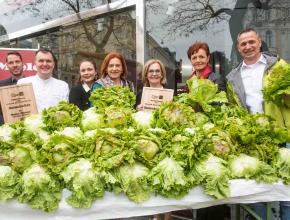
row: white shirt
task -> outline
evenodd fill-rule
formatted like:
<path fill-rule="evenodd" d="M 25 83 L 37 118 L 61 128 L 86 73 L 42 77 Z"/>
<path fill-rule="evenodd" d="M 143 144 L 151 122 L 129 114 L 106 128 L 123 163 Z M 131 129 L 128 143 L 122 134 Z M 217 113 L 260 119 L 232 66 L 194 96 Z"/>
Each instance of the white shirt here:
<path fill-rule="evenodd" d="M 248 65 L 243 62 L 241 69 L 241 75 L 246 95 L 246 103 L 249 109 L 252 114 L 264 112 L 263 107 L 263 96 L 262 92 L 263 82 L 263 77 L 266 65 L 266 61 L 262 54 L 258 61 L 254 64 Z"/>
<path fill-rule="evenodd" d="M 37 107 L 38 111 L 38 113 L 41 113 L 43 109 L 55 106 L 61 101 L 64 100 L 64 101 L 68 101 L 69 88 L 67 83 L 61 80 L 56 79 L 52 77 L 48 79 L 45 80 L 41 79 L 36 73 L 36 75 L 24 78 L 18 80 L 17 84 L 32 83 L 33 88 Z"/>

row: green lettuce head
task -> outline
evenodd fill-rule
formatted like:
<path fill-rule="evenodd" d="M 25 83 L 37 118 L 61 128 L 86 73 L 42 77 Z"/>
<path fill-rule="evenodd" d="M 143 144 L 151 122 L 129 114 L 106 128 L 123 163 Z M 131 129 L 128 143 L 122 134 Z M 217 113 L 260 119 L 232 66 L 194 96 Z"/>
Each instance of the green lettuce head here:
<path fill-rule="evenodd" d="M 48 212 L 56 211 L 58 207 L 61 197 L 61 191 L 62 189 L 60 183 L 43 168 L 37 164 L 33 164 L 29 169 L 25 170 L 20 180 L 19 184 L 21 193 L 18 198 L 18 201 L 22 203 L 26 203 L 30 205 L 33 209 L 39 209 Z"/>
<path fill-rule="evenodd" d="M 87 110 L 83 112 L 83 118 L 82 116 L 81 126 L 83 131 L 93 130 L 101 127 L 102 123 L 102 115 L 96 112 L 96 109 L 93 107 L 92 107 Z"/>
<path fill-rule="evenodd" d="M 125 128 L 130 126 L 133 125 L 132 111 L 130 109 L 121 107 L 113 106 L 108 106 L 104 111 L 104 127 L 119 128 Z"/>
<path fill-rule="evenodd" d="M 197 162 L 195 166 L 188 175 L 189 180 L 192 185 L 196 185 L 201 184 L 204 188 L 204 192 L 209 195 L 211 195 L 219 199 L 226 198 L 230 195 L 229 182 L 229 171 L 227 167 L 227 162 L 221 158 L 217 157 L 210 153 L 209 153 L 202 156 L 199 162 Z"/>
<path fill-rule="evenodd" d="M 114 169 L 114 174 L 120 183 L 122 190 L 130 200 L 135 202 L 138 203 L 142 203 L 149 199 L 150 197 L 150 188 L 147 182 L 147 177 L 149 173 L 149 169 L 147 168 L 143 165 L 139 163 L 136 163 L 132 165 L 126 164 L 121 166 L 115 170 Z"/>
<path fill-rule="evenodd" d="M 157 193 L 169 198 L 181 198 L 187 194 L 189 190 L 189 185 L 187 181 L 187 179 L 184 173 L 184 170 L 180 164 L 174 160 L 168 157 L 166 157 L 155 166 L 151 171 L 148 177 L 149 182 L 153 190 Z"/>
<path fill-rule="evenodd" d="M 75 162 L 70 164 L 66 167 L 64 171 L 62 171 L 60 175 L 62 176 L 67 187 L 72 193 L 66 200 L 72 207 L 77 208 L 90 208 L 95 200 L 98 198 L 103 197 L 104 193 L 104 182 L 102 178 L 101 173 L 93 169 L 91 161 L 81 158 Z"/>
<path fill-rule="evenodd" d="M 231 156 L 229 161 L 229 165 L 231 174 L 231 178 L 239 178 L 254 179 L 258 182 L 262 181 L 271 184 L 278 180 L 274 169 L 274 168 L 267 164 L 254 157 L 249 156 L 244 154 L 242 154 L 238 156 Z"/>
<path fill-rule="evenodd" d="M 21 173 L 26 169 L 28 168 L 35 162 L 36 158 L 37 150 L 31 145 L 27 143 L 25 144 L 17 144 L 14 149 L 8 152 L 8 157 L 12 168 L 16 171 Z"/>
<path fill-rule="evenodd" d="M 279 150 L 279 154 L 278 154 L 276 162 L 275 161 L 274 166 L 278 172 L 279 177 L 282 179 L 285 184 L 289 185 L 290 183 L 290 149 L 288 148 L 280 148 Z"/>
<path fill-rule="evenodd" d="M 171 102 L 165 102 L 167 103 L 162 103 L 159 109 L 155 110 L 153 114 L 154 119 L 153 120 L 152 127 L 157 127 L 169 130 L 176 127 L 180 129 L 186 127 L 191 127 L 194 123 L 194 110 L 190 107 L 186 105 L 181 103 Z"/>
<path fill-rule="evenodd" d="M 18 190 L 18 186 L 19 176 L 12 168 L 8 166 L 4 166 L 0 165 L 0 201 L 2 202 L 12 198 L 17 194 Z"/>
<path fill-rule="evenodd" d="M 44 123 L 49 131 L 51 132 L 55 130 L 61 130 L 66 127 L 75 127 L 75 126 L 79 127 L 82 117 L 82 112 L 78 107 L 73 104 L 70 104 L 65 101 L 61 101 L 57 106 L 51 107 L 47 109 L 44 109 L 42 113 L 42 118 Z"/>

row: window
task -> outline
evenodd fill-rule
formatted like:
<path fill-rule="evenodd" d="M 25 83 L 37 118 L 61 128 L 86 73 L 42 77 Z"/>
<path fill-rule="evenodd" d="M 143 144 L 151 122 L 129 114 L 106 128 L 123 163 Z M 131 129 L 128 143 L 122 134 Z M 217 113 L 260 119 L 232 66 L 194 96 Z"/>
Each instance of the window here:
<path fill-rule="evenodd" d="M 269 29 L 268 31 L 267 29 L 265 39 L 266 39 L 266 43 L 269 49 L 270 48 L 272 47 L 272 33 Z"/>

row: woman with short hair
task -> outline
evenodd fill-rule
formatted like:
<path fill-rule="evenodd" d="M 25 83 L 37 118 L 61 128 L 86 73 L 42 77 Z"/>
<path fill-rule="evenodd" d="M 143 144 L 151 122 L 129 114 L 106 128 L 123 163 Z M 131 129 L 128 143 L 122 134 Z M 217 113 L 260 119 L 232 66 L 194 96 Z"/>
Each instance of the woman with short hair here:
<path fill-rule="evenodd" d="M 128 86 L 133 93 L 134 91 L 134 86 L 132 82 L 126 79 L 126 77 L 128 73 L 127 66 L 124 58 L 122 54 L 116 52 L 112 52 L 108 54 L 107 54 L 103 61 L 101 65 L 100 72 L 100 79 L 97 80 L 93 85 L 92 90 L 94 90 L 98 88 L 107 87 L 117 86 L 121 86 L 123 87 Z"/>
<path fill-rule="evenodd" d="M 190 46 L 187 52 L 187 55 L 191 63 L 194 70 L 192 74 L 189 78 L 188 80 L 190 80 L 193 76 L 197 76 L 199 78 L 208 79 L 212 81 L 217 84 L 218 84 L 219 91 L 223 91 L 227 88 L 225 82 L 220 75 L 220 74 L 213 72 L 213 68 L 209 65 L 210 57 L 210 52 L 208 44 L 204 42 L 196 42 Z M 189 92 L 187 86 L 185 91 Z"/>

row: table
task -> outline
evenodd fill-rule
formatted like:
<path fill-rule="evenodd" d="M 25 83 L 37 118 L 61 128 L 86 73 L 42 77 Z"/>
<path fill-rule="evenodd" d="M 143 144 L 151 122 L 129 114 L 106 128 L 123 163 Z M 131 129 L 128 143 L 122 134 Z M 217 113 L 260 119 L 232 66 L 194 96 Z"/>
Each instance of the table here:
<path fill-rule="evenodd" d="M 65 198 L 70 194 L 65 188 L 58 210 L 52 213 L 46 213 L 38 210 L 34 210 L 25 204 L 21 204 L 15 200 L 0 204 L 0 219 L 6 219 L 21 220 L 25 219 L 34 220 L 92 220 L 103 219 L 122 218 L 136 216 L 151 215 L 171 211 L 186 209 L 193 209 L 205 207 L 222 204 L 228 204 L 249 203 L 275 201 L 290 201 L 290 184 L 288 187 L 281 182 L 270 185 L 262 183 L 258 184 L 253 180 L 236 179 L 238 180 L 230 180 L 230 186 L 231 196 L 228 198 L 218 200 L 204 194 L 202 187 L 199 186 L 194 188 L 183 198 L 179 200 L 173 199 L 168 199 L 161 196 L 152 196 L 151 199 L 141 204 L 137 204 L 128 200 L 126 196 L 122 194 L 115 195 L 114 193 L 106 192 L 104 198 L 98 199 L 90 209 L 75 209 L 71 207 L 65 202 Z"/>

